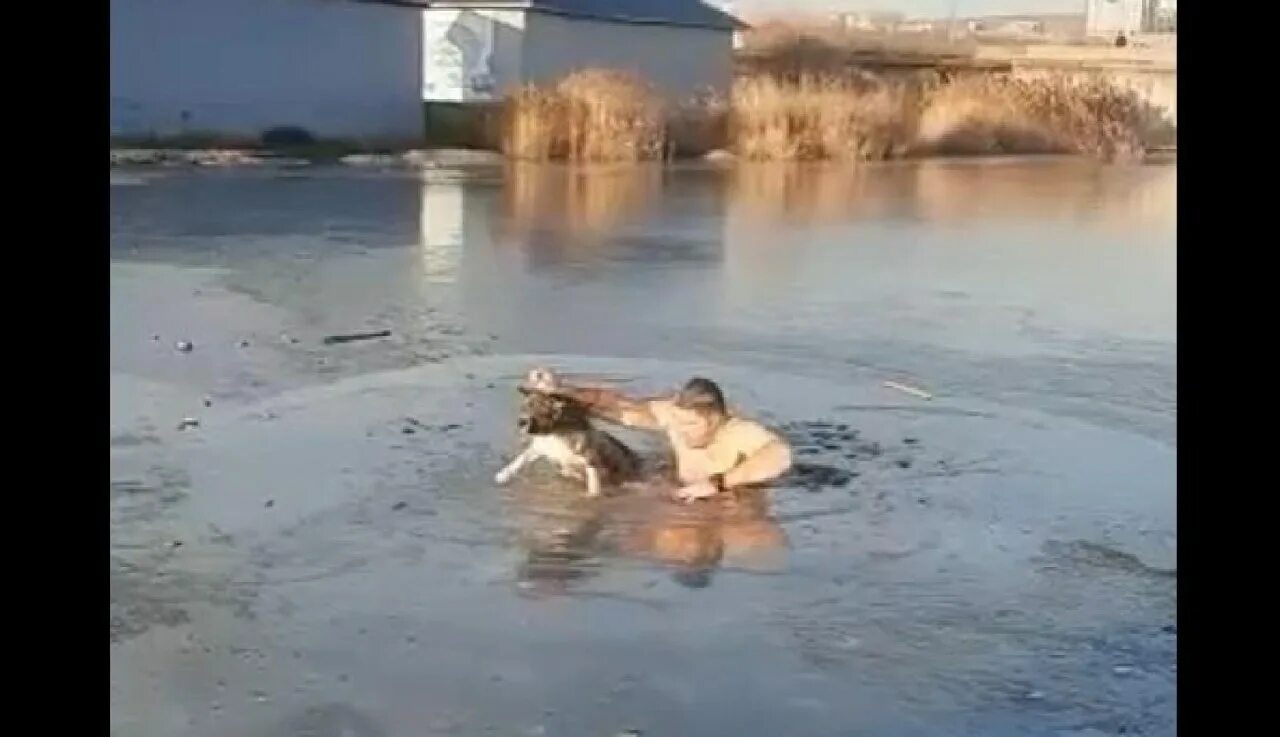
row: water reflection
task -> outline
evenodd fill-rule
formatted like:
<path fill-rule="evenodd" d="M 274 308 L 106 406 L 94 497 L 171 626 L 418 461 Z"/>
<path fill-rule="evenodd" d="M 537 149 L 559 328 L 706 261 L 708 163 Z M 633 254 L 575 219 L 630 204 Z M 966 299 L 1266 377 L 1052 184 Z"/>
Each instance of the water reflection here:
<path fill-rule="evenodd" d="M 767 490 L 750 490 L 691 505 L 670 501 L 663 486 L 647 486 L 602 500 L 583 499 L 580 490 L 549 490 L 545 483 L 518 493 L 515 503 L 523 521 L 520 533 L 526 553 L 517 574 L 525 592 L 537 595 L 570 594 L 573 584 L 601 573 L 610 561 L 632 560 L 657 564 L 669 570 L 674 581 L 690 589 L 710 586 L 717 570 L 727 568 L 759 572 L 777 571 L 783 568 L 787 537 L 773 515 Z"/>
<path fill-rule="evenodd" d="M 731 222 L 745 225 L 744 231 L 763 222 L 842 222 L 898 216 L 934 221 L 959 221 L 992 218 L 1031 220 L 1086 217 L 1105 222 L 1170 223 L 1176 212 L 1176 169 L 1171 167 L 1132 167 L 1124 171 L 1088 160 L 1048 159 L 1044 160 L 933 160 L 860 166 L 743 165 L 732 171 L 729 209 Z"/>
<path fill-rule="evenodd" d="M 772 515 L 771 504 L 766 491 L 752 490 L 693 506 L 664 502 L 652 504 L 650 516 L 622 542 L 622 553 L 655 561 L 673 568 L 675 580 L 688 587 L 704 587 L 711 582 L 712 573 L 718 568 L 729 567 L 740 570 L 773 571 L 781 569 L 787 541 L 785 534 Z"/>
<path fill-rule="evenodd" d="M 421 187 L 421 206 L 419 216 L 419 245 L 421 252 L 422 277 L 426 283 L 453 283 L 457 278 L 465 232 L 465 191 L 461 183 L 456 182 L 424 183 Z"/>
<path fill-rule="evenodd" d="M 913 185 L 908 171 L 887 167 L 784 164 L 753 164 L 736 167 L 730 174 L 729 211 L 731 221 L 745 221 L 748 225 L 762 221 L 799 221 L 844 220 L 890 214 L 908 200 Z"/>
<path fill-rule="evenodd" d="M 507 235 L 518 235 L 533 231 L 550 230 L 568 236 L 590 236 L 608 232 L 636 219 L 654 206 L 662 190 L 663 181 L 661 168 L 655 166 L 587 167 L 518 164 L 508 167 L 505 191 Z M 572 243 L 577 239 L 570 238 L 566 243 Z"/>
<path fill-rule="evenodd" d="M 718 217 L 708 237 L 706 210 L 717 212 L 722 206 L 720 186 L 707 187 L 707 181 L 669 179 L 658 166 L 575 166 L 511 165 L 504 189 L 504 210 L 496 240 L 504 251 L 521 254 L 530 268 L 595 266 L 618 262 L 635 262 L 649 265 L 717 263 L 723 258 L 723 239 Z M 688 222 L 669 209 L 672 201 L 694 206 L 695 222 Z M 718 178 L 718 173 L 696 172 L 706 174 Z"/>
<path fill-rule="evenodd" d="M 667 189 L 689 185 L 692 178 L 714 178 L 725 186 L 690 188 L 689 195 L 721 197 L 729 224 L 745 235 L 760 224 L 834 223 L 885 218 L 903 218 L 951 222 L 993 218 L 1025 221 L 1051 219 L 1089 219 L 1103 223 L 1170 224 L 1176 215 L 1176 166 L 1113 167 L 1089 160 L 1071 158 L 932 160 L 860 165 L 742 164 L 728 170 L 687 171 L 667 178 L 660 167 L 591 167 L 510 165 L 505 184 L 505 237 L 527 239 L 540 234 L 564 249 L 596 250 L 602 237 L 647 219 L 675 194 Z"/>
<path fill-rule="evenodd" d="M 1169 167 L 1111 167 L 1085 159 L 1065 159 L 1040 162 L 991 160 L 974 162 L 939 160 L 920 161 L 902 171 L 912 179 L 915 216 L 931 221 L 961 221 L 994 217 L 1030 221 L 1061 219 L 1084 219 L 1103 224 L 1154 225 L 1172 223 L 1176 214 L 1176 169 Z"/>

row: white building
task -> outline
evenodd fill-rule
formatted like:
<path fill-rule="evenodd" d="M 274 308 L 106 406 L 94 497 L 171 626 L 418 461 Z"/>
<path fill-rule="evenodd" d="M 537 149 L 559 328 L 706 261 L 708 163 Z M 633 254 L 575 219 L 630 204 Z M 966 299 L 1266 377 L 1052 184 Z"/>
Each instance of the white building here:
<path fill-rule="evenodd" d="M 872 32 L 890 30 L 906 20 L 902 13 L 871 11 L 863 12 L 844 12 L 836 14 L 835 23 L 845 30 L 851 30 Z"/>
<path fill-rule="evenodd" d="M 423 11 L 423 99 L 429 103 L 481 102 L 499 99 L 504 92 L 527 83 L 551 83 L 575 71 L 595 66 L 639 73 L 672 99 L 682 99 L 707 90 L 727 91 L 732 79 L 733 34 L 743 25 L 724 12 L 698 0 L 431 0 Z"/>
<path fill-rule="evenodd" d="M 424 104 L 492 101 L 523 83 L 550 83 L 580 68 L 601 67 L 637 72 L 671 97 L 681 99 L 706 90 L 727 91 L 732 80 L 732 47 L 735 32 L 745 26 L 725 12 L 696 0 L 111 0 L 110 40 L 111 126 L 112 136 L 170 136 L 187 133 L 256 138 L 272 127 L 300 127 L 321 138 L 349 138 L 372 142 L 417 142 L 424 133 Z"/>
<path fill-rule="evenodd" d="M 422 138 L 420 10 L 392 0 L 110 0 L 111 127 L 113 136 L 164 135 L 195 132 L 254 137 L 275 126 L 299 126 L 318 136 L 396 141 Z"/>
<path fill-rule="evenodd" d="M 934 31 L 936 27 L 934 22 L 926 20 L 908 20 L 897 24 L 893 30 L 902 33 L 930 33 Z"/>
<path fill-rule="evenodd" d="M 1123 32 L 1126 36 L 1157 31 L 1157 19 L 1162 8 L 1171 5 L 1176 19 L 1176 0 L 1172 2 L 1157 0 L 1087 0 L 1086 9 L 1086 34 L 1092 36 L 1115 36 Z"/>
<path fill-rule="evenodd" d="M 999 18 L 969 20 L 967 24 L 968 32 L 1008 36 L 1032 36 L 1043 35 L 1045 30 L 1043 21 L 1031 19 Z"/>
<path fill-rule="evenodd" d="M 1154 31 L 1158 33 L 1171 33 L 1176 34 L 1177 22 L 1177 0 L 1161 0 L 1157 5 L 1155 12 L 1155 27 Z"/>
<path fill-rule="evenodd" d="M 734 0 L 704 0 L 707 4 L 720 11 L 731 18 L 738 18 L 735 8 L 736 4 Z M 745 41 L 743 33 L 746 27 L 745 24 L 739 23 L 737 28 L 732 32 L 732 48 L 736 50 L 744 47 Z"/>

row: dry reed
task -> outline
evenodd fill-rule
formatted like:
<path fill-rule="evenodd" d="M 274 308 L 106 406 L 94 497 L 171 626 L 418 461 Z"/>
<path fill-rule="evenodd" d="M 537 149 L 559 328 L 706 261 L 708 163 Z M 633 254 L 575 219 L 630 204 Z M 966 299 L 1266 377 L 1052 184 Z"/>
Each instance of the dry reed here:
<path fill-rule="evenodd" d="M 512 158 L 535 161 L 564 160 L 595 163 L 644 161 L 662 157 L 665 144 L 665 119 L 662 98 L 637 75 L 612 70 L 592 69 L 571 74 L 549 89 L 527 86 L 508 98 L 508 121 L 503 150 Z"/>
<path fill-rule="evenodd" d="M 769 77 L 742 78 L 735 83 L 732 96 L 731 139 L 735 153 L 748 160 L 852 160 L 883 159 L 903 152 L 910 139 L 918 97 L 906 86 L 846 77 L 805 75 L 792 84 Z"/>
<path fill-rule="evenodd" d="M 508 97 L 504 150 L 511 158 L 536 161 L 563 160 L 582 163 L 631 162 L 658 159 L 671 152 L 696 153 L 724 144 L 746 161 L 863 161 L 917 155 L 1076 153 L 1108 160 L 1140 158 L 1158 115 L 1135 94 L 1094 76 L 1047 75 L 1025 79 L 1002 73 L 974 73 L 946 81 L 925 77 L 890 80 L 866 73 L 806 73 L 790 79 L 766 74 L 741 76 L 735 83 L 729 101 L 704 100 L 695 105 L 667 106 L 656 92 L 636 76 L 608 70 L 588 70 L 571 75 L 551 88 L 527 87 Z"/>
<path fill-rule="evenodd" d="M 982 153 L 1074 153 L 1095 156 L 1104 160 L 1131 159 L 1142 156 L 1145 150 L 1144 133 L 1149 127 L 1150 107 L 1133 94 L 1100 78 L 1051 75 L 1025 79 L 999 73 L 965 76 L 931 91 L 922 109 L 917 146 L 921 153 L 951 154 Z"/>
<path fill-rule="evenodd" d="M 742 78 L 735 84 L 733 100 L 733 146 L 739 155 L 749 160 L 875 160 L 910 154 L 927 155 L 1076 153 L 1113 161 L 1139 158 L 1145 150 L 1144 133 L 1151 129 L 1152 109 L 1137 96 L 1100 78 L 1051 75 L 1025 79 L 1006 74 L 977 73 L 937 84 L 916 80 L 866 82 L 848 76 L 806 75 L 791 83 L 768 77 Z"/>

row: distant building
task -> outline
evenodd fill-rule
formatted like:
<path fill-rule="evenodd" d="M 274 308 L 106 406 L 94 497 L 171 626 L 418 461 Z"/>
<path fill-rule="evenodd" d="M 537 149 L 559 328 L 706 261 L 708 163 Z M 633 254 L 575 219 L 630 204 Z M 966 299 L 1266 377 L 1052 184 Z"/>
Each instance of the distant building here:
<path fill-rule="evenodd" d="M 982 33 L 1012 36 L 1035 35 L 1043 35 L 1045 28 L 1044 23 L 1038 20 L 1026 19 L 1015 19 L 1002 18 L 998 19 L 985 19 L 969 20 L 967 29 L 972 33 Z"/>
<path fill-rule="evenodd" d="M 746 26 L 727 13 L 699 0 L 504 0 L 432 0 L 423 4 L 422 98 L 429 103 L 481 102 L 498 99 L 505 91 L 526 83 L 551 83 L 579 69 L 597 67 L 636 72 L 672 98 L 685 98 L 708 90 L 727 91 L 731 82 L 734 34 Z"/>
<path fill-rule="evenodd" d="M 1031 15 L 1003 15 L 979 17 L 967 19 L 965 27 L 970 34 L 981 35 L 1030 38 L 1037 37 L 1060 39 L 1077 39 L 1082 36 L 1085 26 L 1085 13 L 1052 13 Z"/>
<path fill-rule="evenodd" d="M 417 141 L 422 134 L 419 10 L 399 6 L 391 0 L 110 0 L 110 121 L 112 136 L 172 136 L 195 132 L 252 138 L 275 126 L 296 126 L 322 137 Z"/>
<path fill-rule="evenodd" d="M 1159 33 L 1169 33 L 1176 34 L 1177 30 L 1177 0 L 1165 0 L 1162 2 L 1158 3 L 1155 13 L 1155 25 L 1154 32 Z"/>
<path fill-rule="evenodd" d="M 913 20 L 906 21 L 896 24 L 893 30 L 904 33 L 929 33 L 934 31 L 936 26 L 934 22 L 925 20 Z"/>
<path fill-rule="evenodd" d="M 1042 35 L 1044 32 L 1044 25 L 1042 22 L 1033 20 L 1011 20 L 997 27 L 998 32 L 1006 33 L 1014 35 Z"/>
<path fill-rule="evenodd" d="M 846 30 L 868 31 L 868 32 L 892 30 L 895 26 L 903 21 L 904 17 L 901 13 L 883 12 L 850 12 L 836 14 L 835 19 L 836 24 Z"/>
<path fill-rule="evenodd" d="M 1086 34 L 1092 36 L 1115 36 L 1122 33 L 1126 35 L 1176 32 L 1176 0 L 1087 0 L 1086 11 Z"/>

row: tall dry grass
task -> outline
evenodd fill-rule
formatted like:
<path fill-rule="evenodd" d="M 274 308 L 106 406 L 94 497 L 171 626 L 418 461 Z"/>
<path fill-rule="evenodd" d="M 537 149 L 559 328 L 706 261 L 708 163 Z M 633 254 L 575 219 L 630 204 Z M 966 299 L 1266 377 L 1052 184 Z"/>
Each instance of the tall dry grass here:
<path fill-rule="evenodd" d="M 1097 77 L 1054 75 L 1023 79 L 1003 74 L 985 74 L 963 77 L 930 91 L 921 110 L 916 147 L 920 153 L 943 154 L 992 153 L 1074 153 L 1093 156 L 1106 160 L 1125 160 L 1143 156 L 1145 149 L 1144 133 L 1148 130 L 1152 111 L 1138 96 Z"/>
<path fill-rule="evenodd" d="M 740 78 L 734 86 L 732 110 L 732 144 L 738 155 L 751 160 L 876 160 L 905 155 L 939 155 L 1076 153 L 1108 160 L 1126 160 L 1143 156 L 1154 111 L 1135 94 L 1099 78 L 1052 75 L 1023 79 L 1006 74 L 978 73 L 942 82 L 919 80 L 865 81 L 843 75 L 805 75 L 793 83 L 769 77 Z"/>
<path fill-rule="evenodd" d="M 919 98 L 919 91 L 903 84 L 888 84 L 873 80 L 827 75 L 803 75 L 794 83 L 767 76 L 740 78 L 733 86 L 730 123 L 730 136 L 733 148 L 740 157 L 756 161 L 805 160 L 855 160 L 882 159 L 903 153 L 911 141 Z"/>
<path fill-rule="evenodd" d="M 536 161 L 562 160 L 581 163 L 632 162 L 659 159 L 673 152 L 696 153 L 723 146 L 749 161 L 861 161 L 920 155 L 1077 153 L 1114 161 L 1141 157 L 1159 115 L 1136 94 L 1095 76 L 1057 75 L 1021 78 L 1005 73 L 974 73 L 945 81 L 932 76 L 891 79 L 868 73 L 806 73 L 794 78 L 763 74 L 738 77 L 728 100 L 704 99 L 693 105 L 669 106 L 653 88 L 634 75 L 606 70 L 589 70 L 573 74 L 551 88 L 526 87 L 507 98 L 504 150 L 513 159 Z"/>
<path fill-rule="evenodd" d="M 504 150 L 511 158 L 533 161 L 564 160 L 596 163 L 633 162 L 661 158 L 665 145 L 665 112 L 662 98 L 643 80 L 635 75 L 614 70 L 592 69 L 571 74 L 551 88 L 525 87 L 508 98 L 506 134 L 504 138 Z"/>

